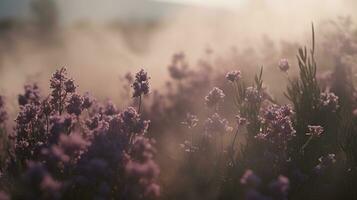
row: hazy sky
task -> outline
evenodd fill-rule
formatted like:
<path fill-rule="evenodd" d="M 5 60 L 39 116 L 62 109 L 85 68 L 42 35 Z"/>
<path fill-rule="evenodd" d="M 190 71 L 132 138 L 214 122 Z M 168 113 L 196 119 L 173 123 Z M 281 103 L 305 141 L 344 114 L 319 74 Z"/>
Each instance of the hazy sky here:
<path fill-rule="evenodd" d="M 148 19 L 146 20 L 154 19 L 172 11 L 172 8 L 180 8 L 179 4 L 172 2 L 160 2 L 152 0 L 54 0 L 57 4 L 60 15 L 62 21 L 67 22 L 84 19 L 89 19 L 93 21 L 105 21 L 119 18 L 124 20 L 129 19 Z M 30 4 L 32 0 L 0 0 L 0 18 L 16 17 L 17 18 L 25 18 L 29 17 L 30 11 Z"/>
<path fill-rule="evenodd" d="M 222 8 L 232 10 L 241 8 L 246 7 L 250 7 L 250 11 L 260 12 L 262 8 L 249 6 L 249 4 L 260 5 L 264 5 L 264 8 L 269 8 L 273 13 L 278 12 L 284 14 L 291 15 L 296 12 L 301 16 L 302 11 L 306 15 L 309 11 L 319 13 L 323 12 L 336 13 L 340 15 L 347 14 L 339 11 L 341 7 L 346 7 L 346 10 L 355 11 L 357 0 L 268 0 L 53 0 L 57 3 L 60 15 L 62 21 L 67 22 L 72 22 L 77 20 L 86 19 L 94 21 L 108 21 L 115 19 L 131 20 L 135 19 L 144 20 L 156 19 L 164 15 L 172 13 L 180 7 L 179 5 L 188 6 L 194 5 L 199 7 Z M 28 17 L 30 12 L 29 5 L 32 0 L 0 0 L 0 18 L 9 17 Z"/>

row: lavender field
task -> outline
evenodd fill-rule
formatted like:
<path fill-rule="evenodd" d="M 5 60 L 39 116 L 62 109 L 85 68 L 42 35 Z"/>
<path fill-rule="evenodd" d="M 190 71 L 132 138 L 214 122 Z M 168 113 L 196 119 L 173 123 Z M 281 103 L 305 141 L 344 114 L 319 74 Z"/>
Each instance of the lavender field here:
<path fill-rule="evenodd" d="M 235 1 L 155 0 L 83 1 L 26 0 L 12 1 L 4 0 L 0 5 L 0 200 L 112 199 L 130 200 L 278 200 L 357 199 L 357 17 L 354 13 L 357 4 L 351 0 L 273 2 L 269 0 Z"/>

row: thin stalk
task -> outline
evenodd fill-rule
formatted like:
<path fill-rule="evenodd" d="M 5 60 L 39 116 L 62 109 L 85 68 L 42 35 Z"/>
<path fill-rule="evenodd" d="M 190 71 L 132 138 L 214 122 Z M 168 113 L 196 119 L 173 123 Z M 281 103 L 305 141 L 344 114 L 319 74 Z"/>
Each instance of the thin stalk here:
<path fill-rule="evenodd" d="M 140 94 L 139 99 L 138 112 L 139 113 L 141 113 L 141 105 L 142 101 L 142 97 Z"/>
<path fill-rule="evenodd" d="M 312 134 L 302 147 L 301 150 L 302 153 L 304 153 L 304 150 L 311 141 L 313 137 L 313 136 Z"/>

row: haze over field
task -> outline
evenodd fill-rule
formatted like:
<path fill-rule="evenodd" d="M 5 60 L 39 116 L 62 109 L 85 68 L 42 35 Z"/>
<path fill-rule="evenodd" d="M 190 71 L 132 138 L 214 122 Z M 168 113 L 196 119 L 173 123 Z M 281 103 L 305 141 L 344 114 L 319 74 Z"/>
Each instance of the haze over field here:
<path fill-rule="evenodd" d="M 153 79 L 167 73 L 166 68 L 173 53 L 180 51 L 185 52 L 193 65 L 198 59 L 203 57 L 205 49 L 210 48 L 215 52 L 215 57 L 227 57 L 233 46 L 239 50 L 250 48 L 260 51 L 267 41 L 271 41 L 274 49 L 279 50 L 281 41 L 300 42 L 306 41 L 309 30 L 310 23 L 314 21 L 318 35 L 322 32 L 319 23 L 342 16 L 350 16 L 355 19 L 353 11 L 356 3 L 350 0 L 336 1 L 331 0 L 323 1 L 294 1 L 288 2 L 281 0 L 227 1 L 200 1 L 196 0 L 178 1 L 169 0 L 165 1 L 115 1 L 107 0 L 103 1 L 87 0 L 67 1 L 69 0 L 56 1 L 57 15 L 51 16 L 59 22 L 49 39 L 43 36 L 49 33 L 39 32 L 34 32 L 31 23 L 36 20 L 30 6 L 30 0 L 14 1 L 5 0 L 0 7 L 0 16 L 15 17 L 19 22 L 23 20 L 30 24 L 26 29 L 20 30 L 15 28 L 0 38 L 1 70 L 1 82 L 13 81 L 11 92 L 1 87 L 2 92 L 16 94 L 23 84 L 33 77 L 46 77 L 52 69 L 62 66 L 68 66 L 76 78 L 80 82 L 83 89 L 96 88 L 95 92 L 102 96 L 117 96 L 112 91 L 117 89 L 118 77 L 128 71 L 144 67 L 152 72 Z M 254 66 L 262 65 L 262 58 L 257 57 L 251 61 Z M 82 69 L 89 69 L 85 76 L 81 76 Z M 113 87 L 106 90 L 98 89 L 109 85 Z M 153 87 L 158 87 L 164 83 L 155 83 Z"/>

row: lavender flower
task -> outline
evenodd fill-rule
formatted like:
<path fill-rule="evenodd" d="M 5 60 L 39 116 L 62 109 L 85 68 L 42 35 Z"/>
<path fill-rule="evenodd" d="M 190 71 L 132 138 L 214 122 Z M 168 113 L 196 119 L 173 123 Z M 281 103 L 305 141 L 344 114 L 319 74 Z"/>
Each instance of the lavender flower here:
<path fill-rule="evenodd" d="M 290 182 L 288 178 L 282 175 L 280 175 L 277 179 L 269 184 L 269 187 L 274 197 L 278 199 L 287 199 L 288 191 L 290 186 Z"/>
<path fill-rule="evenodd" d="M 319 163 L 314 169 L 314 172 L 318 174 L 322 174 L 326 169 L 330 167 L 336 162 L 335 155 L 336 154 L 329 154 L 325 156 L 322 156 L 318 159 Z"/>
<path fill-rule="evenodd" d="M 228 121 L 220 116 L 218 113 L 215 113 L 209 117 L 205 122 L 205 128 L 206 134 L 210 135 L 215 134 L 222 134 L 226 132 L 232 131 L 232 127 L 230 127 Z"/>
<path fill-rule="evenodd" d="M 64 82 L 65 91 L 68 93 L 74 93 L 77 87 L 75 84 L 73 79 L 69 79 Z"/>
<path fill-rule="evenodd" d="M 323 133 L 324 130 L 323 127 L 322 127 L 318 125 L 308 125 L 308 131 L 310 132 L 306 133 L 306 135 L 316 137 L 320 137 Z"/>
<path fill-rule="evenodd" d="M 284 58 L 280 60 L 278 66 L 281 71 L 286 72 L 288 71 L 290 67 L 289 64 L 288 60 L 285 58 Z"/>
<path fill-rule="evenodd" d="M 140 97 L 141 95 L 145 95 L 149 93 L 149 78 L 146 72 L 142 69 L 135 75 L 135 80 L 132 86 L 134 90 L 133 97 Z"/>
<path fill-rule="evenodd" d="M 78 94 L 75 93 L 71 95 L 68 101 L 68 103 L 66 107 L 67 112 L 70 114 L 74 114 L 78 116 L 81 114 L 82 110 L 83 98 Z"/>
<path fill-rule="evenodd" d="M 182 124 L 187 125 L 188 128 L 190 129 L 196 127 L 199 120 L 196 115 L 193 115 L 189 113 L 187 113 L 185 121 L 181 122 Z"/>
<path fill-rule="evenodd" d="M 249 187 L 254 187 L 252 188 L 258 187 L 261 183 L 261 179 L 255 174 L 254 173 L 252 170 L 248 169 L 249 170 L 246 170 L 240 180 L 240 183 L 243 185 L 245 185 Z"/>
<path fill-rule="evenodd" d="M 39 107 L 35 105 L 31 104 L 26 104 L 21 110 L 18 115 L 16 119 L 16 122 L 20 125 L 25 125 L 37 119 L 39 111 Z"/>
<path fill-rule="evenodd" d="M 106 115 L 115 115 L 119 113 L 119 111 L 115 104 L 110 100 L 108 101 L 107 101 L 103 109 L 102 113 L 104 113 Z"/>
<path fill-rule="evenodd" d="M 191 141 L 185 140 L 184 143 L 180 144 L 180 147 L 184 149 L 185 152 L 190 153 L 197 152 L 199 149 L 199 147 L 193 144 Z"/>
<path fill-rule="evenodd" d="M 334 93 L 330 92 L 324 92 L 320 94 L 320 104 L 325 108 L 326 108 L 331 111 L 334 112 L 339 108 L 338 101 L 339 98 Z"/>
<path fill-rule="evenodd" d="M 145 190 L 144 195 L 145 196 L 150 199 L 159 197 L 161 192 L 161 188 L 158 184 L 154 183 L 149 183 L 151 184 L 147 185 Z"/>
<path fill-rule="evenodd" d="M 170 66 L 168 68 L 170 75 L 173 79 L 180 80 L 184 78 L 188 75 L 188 65 L 185 61 L 185 57 L 184 53 L 176 53 L 178 54 L 174 54 L 172 58 L 172 62 Z"/>
<path fill-rule="evenodd" d="M 82 108 L 85 109 L 89 109 L 92 105 L 94 101 L 93 97 L 87 92 L 83 95 L 83 101 Z"/>
<path fill-rule="evenodd" d="M 21 199 L 60 199 L 70 197 L 80 198 L 117 199 L 152 199 L 158 197 L 160 190 L 157 180 L 160 170 L 154 159 L 156 152 L 154 147 L 155 141 L 145 137 L 150 121 L 142 119 L 139 113 L 132 107 L 127 108 L 120 112 L 113 103 L 109 102 L 103 106 L 97 103 L 93 103 L 93 99 L 86 93 L 83 97 L 75 93 L 76 87 L 72 79 L 67 78 L 66 69 L 62 68 L 54 73 L 51 79 L 51 94 L 48 99 L 41 99 L 38 88 L 30 86 L 25 87 L 25 94 L 20 97 L 20 111 L 16 119 L 15 131 L 12 135 L 13 143 L 13 154 L 10 159 L 5 161 L 5 167 L 1 156 L 0 177 L 4 171 L 7 177 L 14 173 L 19 175 L 14 178 L 19 187 L 14 189 L 15 196 L 10 198 Z M 148 78 L 146 73 L 142 71 L 136 75 L 136 82 L 146 85 Z M 0 95 L 0 124 L 5 120 L 5 113 L 3 100 Z M 10 188 L 5 182 L 1 181 L 1 185 Z M 87 114 L 82 114 L 83 109 L 88 109 Z M 116 193 L 112 192 L 115 187 Z"/>
<path fill-rule="evenodd" d="M 37 104 L 39 104 L 40 100 L 40 90 L 36 83 L 32 85 L 25 85 L 24 88 L 24 94 L 20 94 L 18 97 L 18 102 L 20 106 L 24 106 L 24 105 L 32 103 Z"/>
<path fill-rule="evenodd" d="M 280 150 L 285 151 L 287 147 L 287 142 L 291 140 L 295 135 L 296 132 L 292 125 L 291 116 L 293 112 L 292 111 L 290 106 L 286 106 L 270 105 L 265 111 L 262 119 L 261 120 L 262 128 L 260 132 L 255 138 L 262 139 L 268 141 L 272 144 L 276 145 L 276 147 L 282 149 Z"/>
<path fill-rule="evenodd" d="M 84 150 L 90 143 L 83 138 L 79 133 L 72 133 L 72 134 L 68 136 L 69 135 L 62 134 L 59 139 L 59 146 L 63 149 L 66 154 L 71 155 L 75 154 L 80 151 Z"/>
<path fill-rule="evenodd" d="M 247 89 L 246 87 L 245 101 L 249 102 L 250 103 L 257 103 L 261 101 L 262 100 L 262 96 L 258 90 L 254 87 L 248 87 Z"/>
<path fill-rule="evenodd" d="M 159 171 L 158 167 L 154 162 L 150 160 L 150 161 L 143 163 L 135 161 L 129 161 L 125 168 L 126 172 L 127 175 L 133 177 L 143 178 L 145 177 L 150 179 L 159 175 Z"/>
<path fill-rule="evenodd" d="M 222 90 L 216 87 L 214 87 L 205 98 L 205 100 L 206 106 L 210 107 L 214 107 L 218 106 L 219 103 L 223 102 L 225 95 Z"/>
<path fill-rule="evenodd" d="M 237 70 L 229 72 L 228 72 L 225 77 L 226 77 L 227 80 L 231 82 L 239 81 L 241 77 L 241 72 Z"/>
<path fill-rule="evenodd" d="M 60 199 L 60 195 L 61 183 L 57 181 L 56 182 L 42 164 L 31 162 L 30 161 L 28 170 L 24 174 L 21 182 L 26 190 L 26 191 L 27 192 L 22 195 L 26 195 L 21 198 L 29 199 Z"/>
<path fill-rule="evenodd" d="M 56 71 L 52 76 L 50 80 L 51 95 L 51 99 L 50 101 L 54 108 L 54 109 L 60 113 L 62 113 L 64 107 L 64 103 L 67 92 L 65 89 L 65 85 L 63 84 L 67 83 L 68 79 L 67 74 L 67 69 L 64 67 L 60 68 L 62 69 L 56 70 Z"/>

